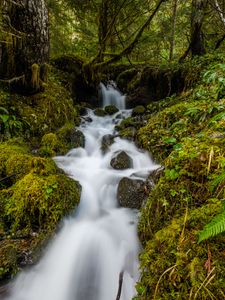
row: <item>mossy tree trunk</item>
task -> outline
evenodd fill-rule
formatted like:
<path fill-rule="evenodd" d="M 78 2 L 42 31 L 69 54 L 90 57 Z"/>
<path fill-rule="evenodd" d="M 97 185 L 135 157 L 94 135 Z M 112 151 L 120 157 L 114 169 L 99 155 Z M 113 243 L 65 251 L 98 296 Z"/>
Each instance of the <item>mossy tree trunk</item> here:
<path fill-rule="evenodd" d="M 208 0 L 192 0 L 191 24 L 190 42 L 188 48 L 185 52 L 180 59 L 180 62 L 184 60 L 188 55 L 190 52 L 192 56 L 192 57 L 198 55 L 200 56 L 205 54 L 206 52 L 204 38 L 203 28 L 203 24 L 207 6 L 208 6 Z"/>
<path fill-rule="evenodd" d="M 7 80 L 15 86 L 25 89 L 30 92 L 38 91 L 46 80 L 47 64 L 49 60 L 49 25 L 48 12 L 44 0 L 19 0 L 17 1 L 3 0 L 3 12 L 2 12 L 5 31 L 7 32 L 4 43 L 1 43 L 0 72 L 0 78 Z"/>
<path fill-rule="evenodd" d="M 193 0 L 192 5 L 191 27 L 191 39 L 190 48 L 192 55 L 202 55 L 206 53 L 205 47 L 203 30 L 202 30 L 205 13 L 206 7 L 207 9 L 208 1 L 206 0 Z"/>

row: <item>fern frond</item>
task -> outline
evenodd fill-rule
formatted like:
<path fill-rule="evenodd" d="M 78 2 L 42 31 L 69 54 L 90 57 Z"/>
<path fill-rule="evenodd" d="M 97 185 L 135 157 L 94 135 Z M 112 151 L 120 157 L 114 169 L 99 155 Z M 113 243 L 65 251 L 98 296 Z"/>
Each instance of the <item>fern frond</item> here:
<path fill-rule="evenodd" d="M 211 124 L 218 121 L 223 120 L 225 119 L 225 112 L 223 111 L 221 112 L 210 119 L 209 124 Z"/>
<path fill-rule="evenodd" d="M 225 211 L 222 212 L 222 213 L 213 218 L 213 219 L 210 223 L 206 225 L 202 231 L 200 232 L 199 237 L 198 243 L 209 238 L 217 235 L 221 233 L 225 232 Z"/>
<path fill-rule="evenodd" d="M 214 179 L 211 181 L 210 186 L 210 190 L 213 191 L 221 184 L 225 183 L 225 173 L 221 173 L 223 174 L 216 175 Z"/>

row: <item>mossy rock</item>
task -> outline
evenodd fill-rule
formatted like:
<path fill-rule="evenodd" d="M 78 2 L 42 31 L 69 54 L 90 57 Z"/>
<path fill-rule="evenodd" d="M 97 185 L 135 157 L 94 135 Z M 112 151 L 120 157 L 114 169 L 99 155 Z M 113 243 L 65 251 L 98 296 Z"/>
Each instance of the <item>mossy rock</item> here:
<path fill-rule="evenodd" d="M 137 130 L 133 127 L 129 127 L 124 129 L 123 129 L 119 131 L 119 136 L 122 138 L 133 141 L 136 141 Z"/>
<path fill-rule="evenodd" d="M 59 141 L 59 139 L 55 133 L 48 133 L 43 136 L 41 142 L 41 146 L 39 150 L 38 151 L 39 156 L 52 157 L 60 153 L 60 152 L 63 147 L 63 145 L 61 141 Z"/>
<path fill-rule="evenodd" d="M 17 180 L 21 178 L 31 170 L 32 166 L 32 161 L 33 157 L 29 154 L 28 148 L 21 142 L 17 143 L 16 140 L 12 140 L 1 144 L 0 147 L 0 176 L 2 180 L 0 186 L 4 187 L 5 185 L 7 186 L 12 184 Z"/>
<path fill-rule="evenodd" d="M 61 128 L 57 134 L 59 140 L 60 140 L 64 147 L 66 151 L 68 151 L 72 148 L 76 148 L 80 147 L 84 148 L 85 144 L 85 138 L 83 133 L 72 124 L 71 123 L 67 123 Z"/>
<path fill-rule="evenodd" d="M 11 230 L 15 232 L 18 229 L 27 231 L 34 230 L 34 231 L 42 229 L 53 229 L 61 218 L 73 210 L 79 202 L 80 194 L 80 188 L 77 182 L 62 174 L 56 175 L 50 175 L 46 177 L 31 172 L 18 181 L 11 189 L 11 195 L 5 202 L 5 219 L 7 224 L 11 224 Z"/>
<path fill-rule="evenodd" d="M 106 116 L 107 114 L 104 109 L 100 108 L 98 108 L 94 110 L 94 114 L 97 116 L 102 117 Z"/>
<path fill-rule="evenodd" d="M 132 116 L 135 116 L 144 114 L 146 111 L 145 107 L 143 105 L 139 105 L 135 107 L 132 111 Z"/>
<path fill-rule="evenodd" d="M 107 105 L 107 107 L 106 105 L 104 109 L 106 113 L 106 114 L 111 115 L 112 115 L 118 112 L 119 110 L 116 106 L 112 105 Z"/>

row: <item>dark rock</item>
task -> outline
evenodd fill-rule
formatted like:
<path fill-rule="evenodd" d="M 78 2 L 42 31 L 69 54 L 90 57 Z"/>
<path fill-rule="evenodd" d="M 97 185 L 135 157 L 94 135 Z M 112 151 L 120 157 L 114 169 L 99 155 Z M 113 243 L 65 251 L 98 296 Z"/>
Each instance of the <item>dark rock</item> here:
<path fill-rule="evenodd" d="M 105 111 L 108 115 L 112 115 L 118 112 L 119 110 L 116 106 L 112 105 L 108 105 L 104 108 L 105 110 Z"/>
<path fill-rule="evenodd" d="M 102 141 L 101 149 L 103 153 L 106 153 L 108 149 L 114 142 L 114 136 L 110 134 L 106 134 L 108 135 L 103 136 Z"/>
<path fill-rule="evenodd" d="M 94 113 L 96 116 L 103 117 L 107 114 L 106 113 L 102 108 L 98 108 L 94 110 Z"/>
<path fill-rule="evenodd" d="M 120 206 L 135 209 L 140 209 L 144 201 L 146 200 L 147 196 L 145 185 L 145 182 L 141 180 L 126 178 L 128 177 L 125 177 L 120 180 L 118 187 L 117 194 L 117 198 L 120 205 Z"/>
<path fill-rule="evenodd" d="M 133 167 L 133 161 L 127 153 L 123 151 L 121 151 L 111 160 L 110 164 L 113 168 L 117 170 L 126 169 Z"/>

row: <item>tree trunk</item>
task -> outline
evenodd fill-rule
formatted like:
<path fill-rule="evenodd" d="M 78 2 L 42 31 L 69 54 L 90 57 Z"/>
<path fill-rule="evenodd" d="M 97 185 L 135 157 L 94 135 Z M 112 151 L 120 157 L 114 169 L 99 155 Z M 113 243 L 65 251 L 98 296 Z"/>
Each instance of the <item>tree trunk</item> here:
<path fill-rule="evenodd" d="M 172 61 L 173 59 L 174 54 L 175 38 L 176 25 L 177 17 L 177 12 L 178 0 L 174 0 L 173 5 L 173 12 L 172 25 L 172 29 L 170 42 L 170 46 L 169 61 Z"/>
<path fill-rule="evenodd" d="M 5 43 L 1 42 L 1 46 L 2 52 L 0 60 L 0 77 L 13 83 L 14 86 L 25 89 L 29 92 L 34 92 L 40 90 L 46 80 L 47 72 L 47 64 L 49 60 L 49 29 L 48 12 L 44 0 L 16 0 L 18 1 L 3 0 L 3 18 L 4 28 L 7 33 Z"/>
<path fill-rule="evenodd" d="M 193 0 L 192 3 L 191 27 L 191 38 L 190 49 L 192 56 L 205 54 L 206 50 L 205 51 L 204 37 L 202 29 L 205 12 L 208 2 L 207 0 Z"/>

